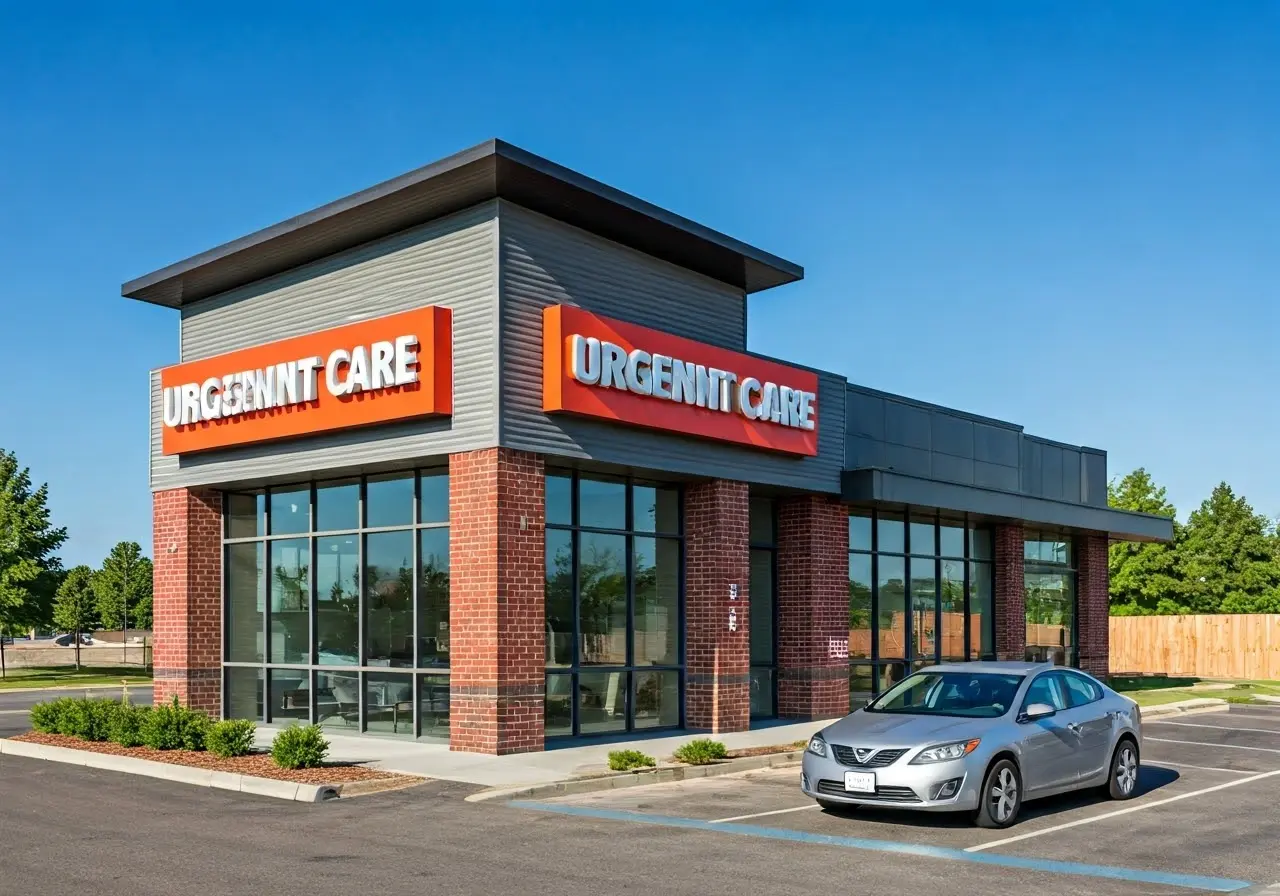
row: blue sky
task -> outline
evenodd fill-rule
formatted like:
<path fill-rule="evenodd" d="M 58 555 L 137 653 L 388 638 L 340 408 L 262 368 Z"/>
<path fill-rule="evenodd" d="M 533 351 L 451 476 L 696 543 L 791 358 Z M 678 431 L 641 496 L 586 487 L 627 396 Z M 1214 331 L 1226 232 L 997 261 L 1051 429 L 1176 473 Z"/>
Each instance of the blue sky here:
<path fill-rule="evenodd" d="M 1280 369 L 1280 2 L 1008 3 L 698 4 L 130 4 L 0 9 L 0 323 L 8 375 L 0 396 L 0 442 L 50 485 L 55 518 L 72 532 L 64 560 L 96 563 L 119 538 L 151 543 L 147 482 L 147 370 L 178 360 L 175 313 L 118 298 L 121 282 L 496 135 L 806 266 L 807 280 L 749 300 L 750 348 L 843 373 L 855 382 L 1020 423 L 1036 435 L 1108 449 L 1113 474 L 1145 464 L 1185 514 L 1225 478 L 1268 515 L 1280 514 L 1274 391 Z"/>

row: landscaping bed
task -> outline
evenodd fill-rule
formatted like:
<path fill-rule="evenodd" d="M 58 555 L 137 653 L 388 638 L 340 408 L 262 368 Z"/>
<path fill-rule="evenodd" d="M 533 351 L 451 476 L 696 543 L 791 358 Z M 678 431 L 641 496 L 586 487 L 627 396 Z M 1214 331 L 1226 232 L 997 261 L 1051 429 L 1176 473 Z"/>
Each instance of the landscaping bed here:
<path fill-rule="evenodd" d="M 256 752 L 241 756 L 221 758 L 206 751 L 176 750 L 160 750 L 142 746 L 127 748 L 111 742 L 86 741 L 72 736 L 31 732 L 10 738 L 10 740 L 141 759 L 177 765 L 303 784 L 323 785 L 373 781 L 392 783 L 406 783 L 417 779 L 356 765 L 332 763 L 313 768 L 285 769 L 275 765 L 269 752 Z"/>

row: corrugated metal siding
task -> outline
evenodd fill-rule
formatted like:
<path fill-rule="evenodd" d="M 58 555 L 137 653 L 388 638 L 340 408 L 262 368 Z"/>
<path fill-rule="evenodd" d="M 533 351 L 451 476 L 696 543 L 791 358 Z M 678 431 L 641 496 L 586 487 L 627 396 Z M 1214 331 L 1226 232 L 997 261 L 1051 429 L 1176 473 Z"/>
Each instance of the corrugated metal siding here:
<path fill-rule="evenodd" d="M 568 304 L 739 351 L 745 350 L 745 302 L 742 292 L 505 202 L 499 210 L 502 374 L 501 445 L 547 454 L 696 476 L 709 476 L 837 493 L 844 456 L 845 380 L 834 374 L 821 374 L 819 389 L 819 455 L 813 458 L 793 458 L 700 440 L 542 413 L 541 309 L 550 304 Z"/>
<path fill-rule="evenodd" d="M 454 413 L 451 419 L 432 419 L 178 458 L 161 456 L 158 376 L 152 375 L 151 481 L 153 489 L 262 480 L 318 471 L 376 466 L 496 445 L 497 441 L 497 248 L 496 203 L 492 202 L 185 308 L 182 315 L 182 360 L 191 360 L 345 323 L 356 313 L 371 317 L 433 304 L 453 308 Z"/>

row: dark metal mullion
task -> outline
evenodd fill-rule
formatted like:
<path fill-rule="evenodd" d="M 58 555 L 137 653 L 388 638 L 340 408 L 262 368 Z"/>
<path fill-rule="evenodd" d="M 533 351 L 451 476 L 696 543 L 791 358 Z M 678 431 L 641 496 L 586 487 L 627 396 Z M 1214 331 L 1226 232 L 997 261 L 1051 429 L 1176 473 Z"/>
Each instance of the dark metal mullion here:
<path fill-rule="evenodd" d="M 967 516 L 963 522 L 964 529 L 962 550 L 964 554 L 963 571 L 963 622 L 964 656 L 966 661 L 976 659 L 972 656 L 971 643 L 971 596 L 970 592 L 971 568 L 970 556 L 971 554 L 969 522 Z M 981 643 L 979 653 L 979 660 L 981 652 Z"/>
<path fill-rule="evenodd" d="M 269 677 L 267 667 L 270 661 L 272 645 L 270 595 L 271 569 L 271 542 L 263 541 L 263 581 L 261 585 L 263 596 L 263 636 L 262 669 L 260 687 L 262 706 L 260 717 L 264 722 L 270 720 Z M 264 489 L 264 507 L 263 516 L 264 533 L 268 536 L 271 532 L 271 488 Z"/>
<path fill-rule="evenodd" d="M 679 548 L 677 593 L 678 607 L 678 670 L 677 674 L 678 688 L 678 726 L 684 728 L 686 723 L 687 664 L 686 657 L 687 630 L 685 590 L 686 586 L 685 513 L 685 489 L 682 483 L 677 485 Z"/>
<path fill-rule="evenodd" d="M 318 564 L 318 540 L 314 535 L 317 500 L 317 489 L 313 482 L 311 489 L 311 513 L 309 544 L 308 595 L 309 593 L 307 659 L 309 664 L 315 665 L 317 661 L 318 595 L 317 574 Z M 308 720 L 313 723 L 317 720 L 318 712 L 313 676 L 308 672 Z"/>
<path fill-rule="evenodd" d="M 420 709 L 419 684 L 420 678 L 418 671 L 421 666 L 420 648 L 422 640 L 420 630 L 420 598 L 419 594 L 421 571 L 420 531 L 417 527 L 421 520 L 421 473 L 416 469 L 413 474 L 413 485 L 414 493 L 412 519 L 414 527 L 411 531 L 412 544 L 411 551 L 412 562 L 411 587 L 411 634 L 412 638 L 410 696 L 412 703 L 412 735 L 415 739 L 420 737 Z"/>
<path fill-rule="evenodd" d="M 632 670 L 635 665 L 635 626 L 634 622 L 635 606 L 634 591 L 635 583 L 634 568 L 636 535 L 629 533 L 624 536 L 625 566 L 626 640 L 624 661 L 627 669 Z M 633 710 L 631 696 L 632 680 L 631 671 L 623 672 L 624 698 L 624 727 L 627 732 L 633 731 Z M 635 527 L 634 517 L 633 482 L 629 476 L 624 487 L 624 505 L 625 519 L 633 531 Z M 654 541 L 655 555 L 655 580 L 657 547 L 655 537 Z"/>
<path fill-rule="evenodd" d="M 871 547 L 870 616 L 872 683 L 872 699 L 879 695 L 880 688 L 879 609 L 880 605 L 879 584 L 879 558 L 878 509 L 872 509 L 870 514 L 871 526 Z"/>
<path fill-rule="evenodd" d="M 357 573 L 357 593 L 358 638 L 357 661 L 360 666 L 366 666 L 365 643 L 366 615 L 365 558 L 365 543 L 368 536 L 362 533 L 358 536 L 357 553 L 358 562 Z M 356 673 L 358 713 L 357 729 L 360 734 L 366 731 L 366 672 Z M 358 494 L 358 520 L 362 529 L 366 524 L 366 497 L 367 477 L 362 476 L 359 481 Z"/>
<path fill-rule="evenodd" d="M 569 678 L 570 690 L 570 737 L 580 736 L 579 725 L 579 684 L 581 625 L 579 575 L 579 558 L 580 538 L 577 526 L 579 519 L 579 473 L 574 470 L 571 479 L 571 513 L 570 517 L 571 555 L 571 607 L 572 617 L 571 632 L 572 646 Z"/>

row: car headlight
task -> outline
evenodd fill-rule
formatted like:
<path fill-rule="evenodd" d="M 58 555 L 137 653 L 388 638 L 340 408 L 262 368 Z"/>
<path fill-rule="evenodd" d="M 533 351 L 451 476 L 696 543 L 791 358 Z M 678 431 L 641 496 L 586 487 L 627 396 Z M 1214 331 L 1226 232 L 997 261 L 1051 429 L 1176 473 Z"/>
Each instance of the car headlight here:
<path fill-rule="evenodd" d="M 916 757 L 911 760 L 912 765 L 947 761 L 961 758 L 973 752 L 981 742 L 978 738 L 966 741 L 949 743 L 933 746 L 921 751 Z"/>
<path fill-rule="evenodd" d="M 827 745 L 824 739 L 819 735 L 814 735 L 809 741 L 806 749 L 808 752 L 821 757 L 827 757 L 828 753 Z"/>

